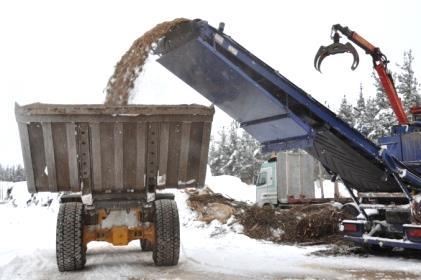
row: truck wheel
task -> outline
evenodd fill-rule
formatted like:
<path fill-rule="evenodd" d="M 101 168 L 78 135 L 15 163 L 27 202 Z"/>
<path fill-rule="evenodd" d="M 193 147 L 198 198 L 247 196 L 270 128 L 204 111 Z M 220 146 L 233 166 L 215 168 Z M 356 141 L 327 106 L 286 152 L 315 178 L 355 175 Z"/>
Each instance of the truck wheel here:
<path fill-rule="evenodd" d="M 354 204 L 356 203 L 347 203 L 343 205 L 341 210 L 344 214 L 347 219 L 351 218 L 352 219 L 356 218 L 360 213 L 358 208 L 359 207 Z"/>
<path fill-rule="evenodd" d="M 68 202 L 60 205 L 60 207 L 57 219 L 56 236 L 56 258 L 59 271 L 68 271 L 79 270 L 83 268 L 86 262 L 86 249 L 83 243 L 83 204 L 79 202 Z"/>
<path fill-rule="evenodd" d="M 153 246 L 150 241 L 146 240 L 140 240 L 140 243 L 142 251 L 147 252 L 151 251 L 153 250 Z"/>
<path fill-rule="evenodd" d="M 156 236 L 155 245 L 153 249 L 153 259 L 156 266 L 168 266 L 177 265 L 179 258 L 180 242 L 180 238 L 179 217 L 176 202 L 168 199 L 164 199 L 155 201 L 154 221 Z"/>

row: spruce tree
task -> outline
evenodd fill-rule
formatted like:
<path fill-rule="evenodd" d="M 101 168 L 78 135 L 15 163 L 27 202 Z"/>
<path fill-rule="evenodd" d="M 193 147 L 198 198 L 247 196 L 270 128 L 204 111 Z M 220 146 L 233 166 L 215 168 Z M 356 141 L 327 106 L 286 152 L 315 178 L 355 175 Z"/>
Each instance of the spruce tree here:
<path fill-rule="evenodd" d="M 209 150 L 209 157 L 208 161 L 213 175 L 231 175 L 240 178 L 247 183 L 253 183 L 260 169 L 260 165 L 268 158 L 262 154 L 260 145 L 257 140 L 256 140 L 244 130 L 239 127 L 239 123 L 233 121 L 228 129 L 223 128 L 217 133 L 219 134 L 216 140 L 212 139 Z"/>
<path fill-rule="evenodd" d="M 208 161 L 213 175 L 221 175 L 225 174 L 223 168 L 227 164 L 229 160 L 228 151 L 228 139 L 225 127 L 221 127 L 223 128 L 218 132 L 218 140 L 213 139 L 210 146 L 209 157 Z"/>
<path fill-rule="evenodd" d="M 386 93 L 383 88 L 381 83 L 380 80 L 375 72 L 372 72 L 373 84 L 375 88 L 376 92 L 375 99 L 377 106 L 378 109 L 385 109 L 390 107 L 390 104 L 387 97 Z"/>
<path fill-rule="evenodd" d="M 211 170 L 211 172 L 213 176 L 217 175 L 219 162 L 220 162 L 218 155 L 217 148 L 217 144 L 213 137 L 211 136 L 209 147 L 208 158 L 208 164 Z"/>
<path fill-rule="evenodd" d="M 241 134 L 240 141 L 240 152 L 241 158 L 240 156 L 241 176 L 242 180 L 248 183 L 253 183 L 259 172 L 261 165 L 266 158 L 262 153 L 260 145 L 257 140 L 254 139 L 250 134 L 243 130 Z"/>
<path fill-rule="evenodd" d="M 378 109 L 377 98 L 369 98 L 366 103 L 366 109 L 363 118 L 364 121 L 361 124 L 361 130 L 365 136 L 369 138 L 370 140 L 374 140 L 378 138 L 378 137 L 382 135 L 382 131 L 380 131 L 380 129 L 377 125 L 375 120 L 378 112 Z"/>
<path fill-rule="evenodd" d="M 404 107 L 409 116 L 409 111 L 411 107 L 415 106 L 420 103 L 421 99 L 419 93 L 419 87 L 420 85 L 416 78 L 414 73 L 413 66 L 414 57 L 411 50 L 404 52 L 403 59 L 403 65 L 398 65 L 400 69 L 400 73 L 397 76 L 397 80 L 398 82 L 396 87 L 399 94 L 401 95 Z"/>
<path fill-rule="evenodd" d="M 380 79 L 373 73 L 374 84 L 376 91 L 376 96 L 374 100 L 375 106 L 369 109 L 373 112 L 368 112 L 367 116 L 371 118 L 374 116 L 374 119 L 368 121 L 372 124 L 368 134 L 370 139 L 376 141 L 380 137 L 390 134 L 391 127 L 397 123 L 396 117 L 392 109 L 389 101 L 381 83 Z M 368 111 L 369 108 L 365 109 Z"/>
<path fill-rule="evenodd" d="M 240 177 L 240 173 L 239 158 L 240 157 L 239 152 L 239 145 L 240 140 L 238 134 L 239 123 L 235 121 L 232 121 L 228 132 L 228 139 L 227 148 L 226 152 L 229 158 L 228 162 L 227 162 L 223 168 L 224 175 L 225 174 L 231 175 L 235 176 Z"/>
<path fill-rule="evenodd" d="M 364 135 L 367 136 L 368 132 L 369 131 L 363 130 L 363 128 L 367 120 L 366 119 L 365 117 L 366 113 L 366 103 L 363 94 L 363 88 L 361 83 L 360 85 L 360 89 L 359 98 L 358 98 L 356 107 L 354 107 L 353 112 L 354 123 L 354 127 Z"/>
<path fill-rule="evenodd" d="M 346 98 L 346 95 L 344 95 L 339 108 L 338 115 L 342 120 L 346 122 L 351 126 L 353 127 L 355 123 L 354 117 L 353 114 L 353 109 L 351 104 L 349 104 Z"/>

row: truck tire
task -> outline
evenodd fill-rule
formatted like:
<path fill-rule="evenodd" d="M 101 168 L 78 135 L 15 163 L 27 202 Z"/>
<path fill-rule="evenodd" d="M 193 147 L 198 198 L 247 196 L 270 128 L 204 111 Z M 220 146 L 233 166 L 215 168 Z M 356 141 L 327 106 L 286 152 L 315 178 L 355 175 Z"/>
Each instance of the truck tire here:
<path fill-rule="evenodd" d="M 68 202 L 60 205 L 60 207 L 57 219 L 56 238 L 56 256 L 58 268 L 60 272 L 79 270 L 83 268 L 86 262 L 86 249 L 83 243 L 83 204 L 79 202 Z"/>
<path fill-rule="evenodd" d="M 155 245 L 153 249 L 153 259 L 156 266 L 172 266 L 177 264 L 179 259 L 180 243 L 180 233 L 178 209 L 175 201 L 167 199 L 154 201 L 154 221 L 156 236 Z"/>
<path fill-rule="evenodd" d="M 142 251 L 147 252 L 149 252 L 153 250 L 153 246 L 150 241 L 146 240 L 140 240 L 140 243 Z"/>
<path fill-rule="evenodd" d="M 355 203 L 347 203 L 343 205 L 341 210 L 344 215 L 345 215 L 345 219 L 353 219 L 357 218 L 357 217 L 360 213 L 358 207 Z"/>

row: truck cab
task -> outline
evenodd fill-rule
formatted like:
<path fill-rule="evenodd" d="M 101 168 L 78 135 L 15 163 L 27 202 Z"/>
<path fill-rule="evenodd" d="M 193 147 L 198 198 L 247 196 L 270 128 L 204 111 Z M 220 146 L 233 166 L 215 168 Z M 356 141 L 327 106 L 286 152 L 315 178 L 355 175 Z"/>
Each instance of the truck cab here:
<path fill-rule="evenodd" d="M 256 181 L 256 201 L 259 206 L 270 205 L 275 205 L 278 203 L 277 190 L 276 163 L 277 165 L 276 156 L 267 161 L 262 164 L 258 177 Z"/>

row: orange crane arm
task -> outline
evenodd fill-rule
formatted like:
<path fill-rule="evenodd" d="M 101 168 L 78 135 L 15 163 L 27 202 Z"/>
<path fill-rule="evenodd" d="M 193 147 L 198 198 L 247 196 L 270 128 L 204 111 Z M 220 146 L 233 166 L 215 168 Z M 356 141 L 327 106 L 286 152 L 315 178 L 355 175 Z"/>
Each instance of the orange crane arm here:
<path fill-rule="evenodd" d="M 399 124 L 404 125 L 409 124 L 408 118 L 406 114 L 393 82 L 393 78 L 387 68 L 388 61 L 386 57 L 380 50 L 365 39 L 357 33 L 351 30 L 347 27 L 344 27 L 338 24 L 332 26 L 332 31 L 336 32 L 338 31 L 345 35 L 348 39 L 363 49 L 372 56 L 373 60 L 373 64 L 391 106 L 398 120 Z"/>

